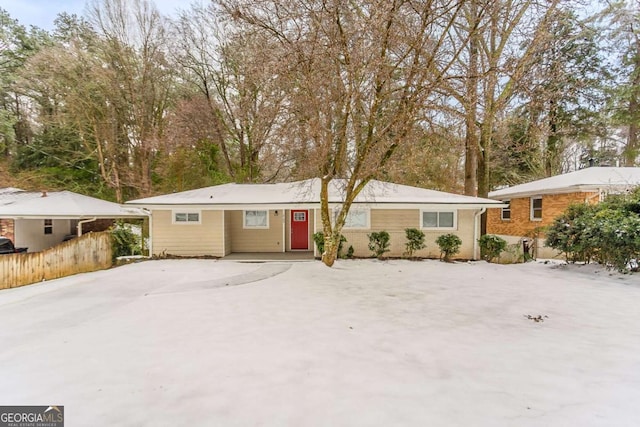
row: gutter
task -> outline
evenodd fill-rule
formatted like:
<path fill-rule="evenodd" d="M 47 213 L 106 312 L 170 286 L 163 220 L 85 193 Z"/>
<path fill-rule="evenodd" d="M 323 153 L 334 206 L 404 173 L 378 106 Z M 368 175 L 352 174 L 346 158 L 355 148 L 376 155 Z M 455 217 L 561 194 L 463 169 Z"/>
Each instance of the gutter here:
<path fill-rule="evenodd" d="M 475 259 L 480 259 L 479 249 L 479 245 L 478 241 L 480 232 L 480 223 L 478 220 L 481 215 L 485 213 L 487 208 L 483 206 L 474 216 L 474 236 L 473 251 L 473 255 Z"/>
<path fill-rule="evenodd" d="M 94 218 L 79 221 L 77 225 L 77 235 L 78 237 L 82 236 L 82 224 L 92 222 L 97 220 L 97 217 L 92 217 Z"/>

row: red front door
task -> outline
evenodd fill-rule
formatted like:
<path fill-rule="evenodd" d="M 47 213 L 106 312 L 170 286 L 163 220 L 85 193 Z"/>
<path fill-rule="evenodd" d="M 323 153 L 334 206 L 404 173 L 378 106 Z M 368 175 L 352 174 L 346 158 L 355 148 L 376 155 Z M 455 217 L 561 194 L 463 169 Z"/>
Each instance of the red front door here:
<path fill-rule="evenodd" d="M 308 216 L 308 210 L 291 210 L 291 249 L 309 249 L 308 228 L 309 221 Z"/>

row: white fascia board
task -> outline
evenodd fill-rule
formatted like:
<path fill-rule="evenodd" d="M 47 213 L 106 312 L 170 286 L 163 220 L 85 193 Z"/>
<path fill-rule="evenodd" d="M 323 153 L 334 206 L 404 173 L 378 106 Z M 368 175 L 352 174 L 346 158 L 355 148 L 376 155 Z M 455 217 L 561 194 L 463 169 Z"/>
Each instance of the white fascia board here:
<path fill-rule="evenodd" d="M 587 192 L 598 192 L 607 188 L 607 186 L 597 185 L 578 185 L 580 186 L 575 186 L 556 189 L 543 189 L 536 191 L 529 191 L 512 193 L 508 193 L 497 195 L 492 195 L 488 198 L 499 200 L 508 200 L 516 198 L 528 198 L 536 196 L 574 193 Z M 623 188 L 625 186 L 608 186 L 611 189 Z"/>
<path fill-rule="evenodd" d="M 10 215 L 0 214 L 0 218 L 7 219 L 21 220 L 38 219 L 66 219 L 73 220 L 98 219 L 141 219 L 147 217 L 151 215 L 150 211 L 149 213 L 145 213 L 128 215 L 120 215 L 116 216 L 112 215 L 85 215 L 81 216 L 75 215 L 45 215 L 41 214 L 35 215 Z"/>
<path fill-rule="evenodd" d="M 192 209 L 221 211 L 230 210 L 261 210 L 320 209 L 320 203 L 306 203 L 302 204 L 231 204 L 227 205 L 221 204 L 174 204 L 134 205 L 150 210 L 163 210 Z M 500 208 L 507 207 L 507 204 L 499 203 L 353 203 L 350 208 L 386 210 L 419 209 L 448 209 L 467 210 L 487 208 Z M 329 209 L 339 208 L 342 205 L 338 203 L 329 203 Z"/>

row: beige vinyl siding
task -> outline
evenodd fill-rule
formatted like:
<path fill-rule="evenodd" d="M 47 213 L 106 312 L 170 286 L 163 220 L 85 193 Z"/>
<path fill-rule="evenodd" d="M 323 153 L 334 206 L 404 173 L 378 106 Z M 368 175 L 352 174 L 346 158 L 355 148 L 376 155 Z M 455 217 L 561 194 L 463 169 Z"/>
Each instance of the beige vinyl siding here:
<path fill-rule="evenodd" d="M 405 228 L 414 228 L 421 229 L 421 211 L 417 209 L 389 210 L 378 209 L 372 209 L 370 214 L 371 230 L 355 230 L 343 229 L 342 233 L 347 240 L 342 253 L 346 253 L 349 246 L 354 246 L 354 255 L 360 257 L 367 257 L 371 255 L 368 245 L 369 241 L 368 234 L 375 231 L 387 231 L 390 235 L 390 251 L 386 256 L 401 257 L 405 251 L 406 235 Z M 422 230 L 425 234 L 426 248 L 418 252 L 415 256 L 436 258 L 440 256 L 439 248 L 435 241 L 440 235 L 451 233 L 458 235 L 462 241 L 461 251 L 455 258 L 468 259 L 473 259 L 474 235 L 474 218 L 475 210 L 457 210 L 457 230 Z M 317 215 L 316 226 L 319 231 L 323 228 L 320 220 L 320 215 Z"/>
<path fill-rule="evenodd" d="M 229 221 L 231 229 L 230 235 L 231 245 L 231 252 L 283 252 L 283 245 L 286 243 L 283 241 L 284 221 L 284 210 L 278 210 L 278 216 L 273 209 L 269 211 L 269 229 L 245 229 L 243 226 L 243 211 L 238 211 L 229 211 Z"/>
<path fill-rule="evenodd" d="M 223 256 L 225 252 L 223 246 L 223 211 L 213 211 L 201 210 L 201 224 L 172 224 L 172 210 L 153 210 L 153 249 L 154 255 L 167 254 L 181 256 L 199 256 L 203 255 L 216 256 Z"/>

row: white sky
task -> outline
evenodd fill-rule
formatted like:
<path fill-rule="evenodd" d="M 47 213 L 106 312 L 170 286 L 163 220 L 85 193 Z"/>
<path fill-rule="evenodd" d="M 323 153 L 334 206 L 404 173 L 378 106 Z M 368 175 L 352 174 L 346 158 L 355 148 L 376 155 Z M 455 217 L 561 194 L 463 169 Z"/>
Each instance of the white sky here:
<path fill-rule="evenodd" d="M 86 0 L 0 0 L 0 8 L 8 11 L 11 17 L 18 20 L 18 22 L 28 28 L 33 25 L 48 30 L 54 29 L 54 20 L 59 13 L 64 12 L 81 16 L 84 14 Z M 155 0 L 154 2 L 159 9 L 164 14 L 172 14 L 177 9 L 184 9 L 188 7 L 191 2 L 188 0 Z"/>

